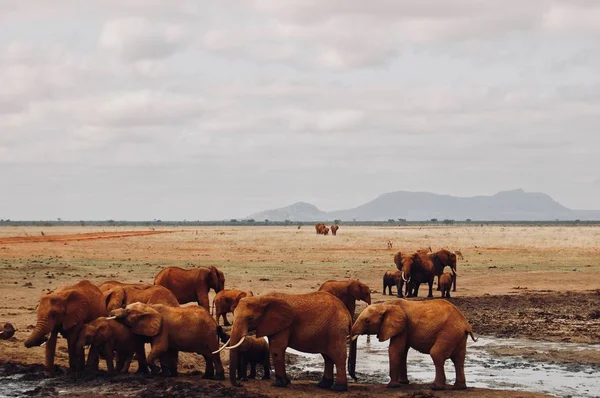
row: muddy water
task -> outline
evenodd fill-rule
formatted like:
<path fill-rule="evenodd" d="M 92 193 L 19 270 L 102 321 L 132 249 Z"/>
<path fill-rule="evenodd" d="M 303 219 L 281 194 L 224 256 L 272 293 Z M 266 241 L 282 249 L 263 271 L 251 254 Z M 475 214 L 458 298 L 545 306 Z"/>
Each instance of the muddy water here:
<path fill-rule="evenodd" d="M 496 389 L 539 392 L 562 397 L 570 396 L 577 397 L 600 397 L 600 365 L 587 365 L 575 363 L 559 364 L 528 359 L 518 356 L 500 356 L 493 354 L 502 348 L 525 348 L 530 352 L 559 352 L 563 350 L 574 352 L 585 350 L 600 351 L 600 346 L 569 343 L 553 343 L 524 340 L 482 337 L 475 343 L 469 339 L 465 370 L 468 386 Z M 380 343 L 373 335 L 368 344 L 365 336 L 360 336 L 358 343 L 358 356 L 356 370 L 360 383 L 385 383 L 389 382 L 388 353 L 388 342 Z M 410 350 L 408 357 L 408 374 L 410 382 L 429 383 L 434 380 L 434 367 L 431 358 L 427 355 Z M 287 350 L 301 357 L 296 364 L 305 370 L 322 372 L 323 362 L 321 355 L 304 354 L 293 350 Z M 453 383 L 455 375 L 452 362 L 448 360 L 445 367 L 448 383 Z"/>

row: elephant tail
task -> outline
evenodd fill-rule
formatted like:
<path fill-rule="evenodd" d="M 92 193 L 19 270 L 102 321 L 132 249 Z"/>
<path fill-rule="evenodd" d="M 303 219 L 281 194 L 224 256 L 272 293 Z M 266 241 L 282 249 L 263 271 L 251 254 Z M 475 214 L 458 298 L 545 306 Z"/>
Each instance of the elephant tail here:
<path fill-rule="evenodd" d="M 355 381 L 357 381 L 357 378 L 355 372 L 356 367 L 357 347 L 357 339 L 354 340 L 349 343 L 350 346 L 349 349 L 348 363 L 347 368 L 348 366 L 348 372 L 351 378 Z"/>
<path fill-rule="evenodd" d="M 471 328 L 470 324 L 466 332 L 471 338 L 472 338 L 473 342 L 477 342 L 478 340 L 479 339 L 475 337 L 472 331 L 472 326 Z"/>

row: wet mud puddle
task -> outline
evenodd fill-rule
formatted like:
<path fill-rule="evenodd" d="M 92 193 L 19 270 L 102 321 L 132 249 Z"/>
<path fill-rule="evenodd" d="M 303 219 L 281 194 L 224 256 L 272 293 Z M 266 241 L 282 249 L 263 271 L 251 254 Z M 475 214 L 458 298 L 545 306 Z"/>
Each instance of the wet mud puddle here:
<path fill-rule="evenodd" d="M 519 339 L 480 337 L 478 342 L 472 342 L 469 338 L 465 371 L 468 387 L 475 387 L 508 390 L 539 392 L 561 397 L 600 397 L 600 364 L 577 363 L 578 352 L 600 354 L 600 345 L 543 342 Z M 388 342 L 380 343 L 374 335 L 367 344 L 366 336 L 361 336 L 358 341 L 358 349 L 356 371 L 360 383 L 389 383 L 388 352 Z M 429 356 L 410 349 L 408 357 L 408 370 L 409 380 L 414 383 L 431 383 L 435 377 L 434 364 Z M 323 372 L 323 361 L 320 355 L 307 354 L 288 349 L 288 352 L 298 355 L 298 359 L 294 367 L 299 367 L 305 371 Z M 454 383 L 455 371 L 452 362 L 448 360 L 445 367 L 448 384 Z M 551 358 L 561 353 L 567 354 L 576 361 L 558 363 Z M 499 353 L 508 351 L 509 355 L 499 355 Z"/>

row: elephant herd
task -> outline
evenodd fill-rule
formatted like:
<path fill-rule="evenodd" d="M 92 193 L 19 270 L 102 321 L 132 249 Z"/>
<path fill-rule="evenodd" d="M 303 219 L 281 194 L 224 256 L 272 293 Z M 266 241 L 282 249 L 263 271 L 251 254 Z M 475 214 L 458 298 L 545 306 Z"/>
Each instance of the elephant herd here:
<path fill-rule="evenodd" d="M 419 286 L 423 283 L 427 283 L 429 288 L 427 297 L 433 297 L 433 282 L 437 275 L 437 279 L 438 290 L 442 290 L 442 297 L 450 298 L 450 287 L 452 287 L 452 291 L 456 292 L 457 262 L 457 255 L 449 250 L 444 249 L 434 252 L 430 248 L 410 253 L 398 252 L 394 257 L 394 262 L 397 268 L 395 271 L 387 271 L 383 277 L 383 294 L 385 295 L 387 290 L 392 296 L 392 287 L 397 286 L 397 296 L 401 298 L 404 294 L 408 297 L 414 297 L 418 296 Z M 406 285 L 403 294 L 403 287 L 405 283 Z"/>
<path fill-rule="evenodd" d="M 139 372 L 176 377 L 179 351 L 198 353 L 206 362 L 204 378 L 222 380 L 226 377 L 219 352 L 229 350 L 229 379 L 232 385 L 239 386 L 241 381 L 256 377 L 256 366 L 262 366 L 265 380 L 271 377 L 271 360 L 275 375 L 273 386 L 285 387 L 290 383 L 285 364 L 285 352 L 288 347 L 302 352 L 322 354 L 325 372 L 317 387 L 346 392 L 348 387 L 347 374 L 356 380 L 357 340 L 359 335 L 376 335 L 381 342 L 389 340 L 390 388 L 408 384 L 406 364 L 408 350 L 412 348 L 431 355 L 436 371 L 433 389 L 447 389 L 444 368 L 445 359 L 452 359 L 456 370 L 455 388 L 466 388 L 464 370 L 467 336 L 473 336 L 471 327 L 459 309 L 445 300 L 415 302 L 399 299 L 371 305 L 371 288 L 357 280 L 325 281 L 317 292 L 291 294 L 275 292 L 257 296 L 251 292 L 225 289 L 225 275 L 215 267 L 200 267 L 188 270 L 176 267 L 167 267 L 156 276 L 153 284 L 110 281 L 96 285 L 86 280 L 70 286 L 61 287 L 41 297 L 37 311 L 37 323 L 25 343 L 26 347 L 45 345 L 45 368 L 47 374 L 52 374 L 58 332 L 67 339 L 70 370 L 76 374 L 86 371 L 97 371 L 100 358 L 105 358 L 108 372 L 127 372 L 133 359 L 137 360 Z M 400 279 L 416 290 L 415 283 L 422 280 L 420 257 L 411 261 L 411 256 L 400 255 L 402 267 Z M 364 301 L 368 307 L 355 318 L 356 300 Z M 233 312 L 233 324 L 228 334 L 218 321 L 223 317 L 223 326 L 230 326 L 226 315 Z M 211 289 L 215 291 L 211 316 L 208 295 Z M 147 343 L 152 347 L 146 356 L 145 347 Z M 192 301 L 199 305 L 179 306 Z M 85 348 L 89 346 L 88 356 L 85 362 Z M 247 364 L 252 370 L 247 375 Z"/>
<path fill-rule="evenodd" d="M 328 235 L 331 230 L 332 235 L 335 236 L 337 235 L 337 232 L 339 228 L 339 225 L 335 224 L 330 227 L 331 228 L 327 227 L 324 223 L 316 223 L 315 226 L 316 233 L 322 235 Z"/>

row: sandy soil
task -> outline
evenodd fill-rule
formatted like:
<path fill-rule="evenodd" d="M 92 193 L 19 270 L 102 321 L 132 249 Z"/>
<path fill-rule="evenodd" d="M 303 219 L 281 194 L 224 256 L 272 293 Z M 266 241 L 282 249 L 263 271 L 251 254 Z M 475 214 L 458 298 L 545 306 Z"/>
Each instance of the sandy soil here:
<path fill-rule="evenodd" d="M 0 323 L 10 322 L 19 330 L 11 340 L 0 342 L 0 361 L 22 364 L 43 364 L 43 348 L 25 349 L 22 344 L 35 322 L 34 309 L 41 294 L 85 278 L 97 283 L 109 279 L 152 282 L 155 275 L 165 266 L 215 265 L 225 272 L 227 288 L 252 289 L 257 295 L 276 290 L 294 293 L 312 291 L 327 279 L 359 278 L 373 289 L 373 301 L 390 299 L 381 294 L 381 277 L 385 271 L 393 268 L 392 255 L 398 250 L 413 250 L 424 247 L 460 249 L 465 257 L 458 265 L 458 290 L 452 299 L 465 313 L 478 334 L 522 337 L 553 341 L 600 342 L 600 325 L 597 312 L 600 308 L 600 227 L 507 227 L 493 226 L 425 227 L 346 227 L 342 225 L 337 237 L 316 235 L 310 227 L 216 227 L 177 229 L 159 228 L 153 231 L 148 228 L 40 227 L 0 227 Z M 181 354 L 181 372 L 193 372 L 203 369 L 203 361 L 192 355 Z M 318 392 L 315 388 L 300 381 L 280 396 L 302 396 Z M 355 396 L 374 396 L 382 392 L 380 386 L 352 385 Z M 247 384 L 248 392 L 273 395 L 279 391 L 257 382 Z M 66 365 L 66 348 L 61 340 L 57 354 L 57 364 Z M 527 393 L 496 395 L 497 391 L 484 392 L 477 389 L 477 396 L 534 396 Z M 590 353 L 586 360 L 599 364 L 597 353 Z M 464 395 L 465 391 L 435 394 Z M 395 243 L 392 250 L 387 249 L 388 239 Z"/>

